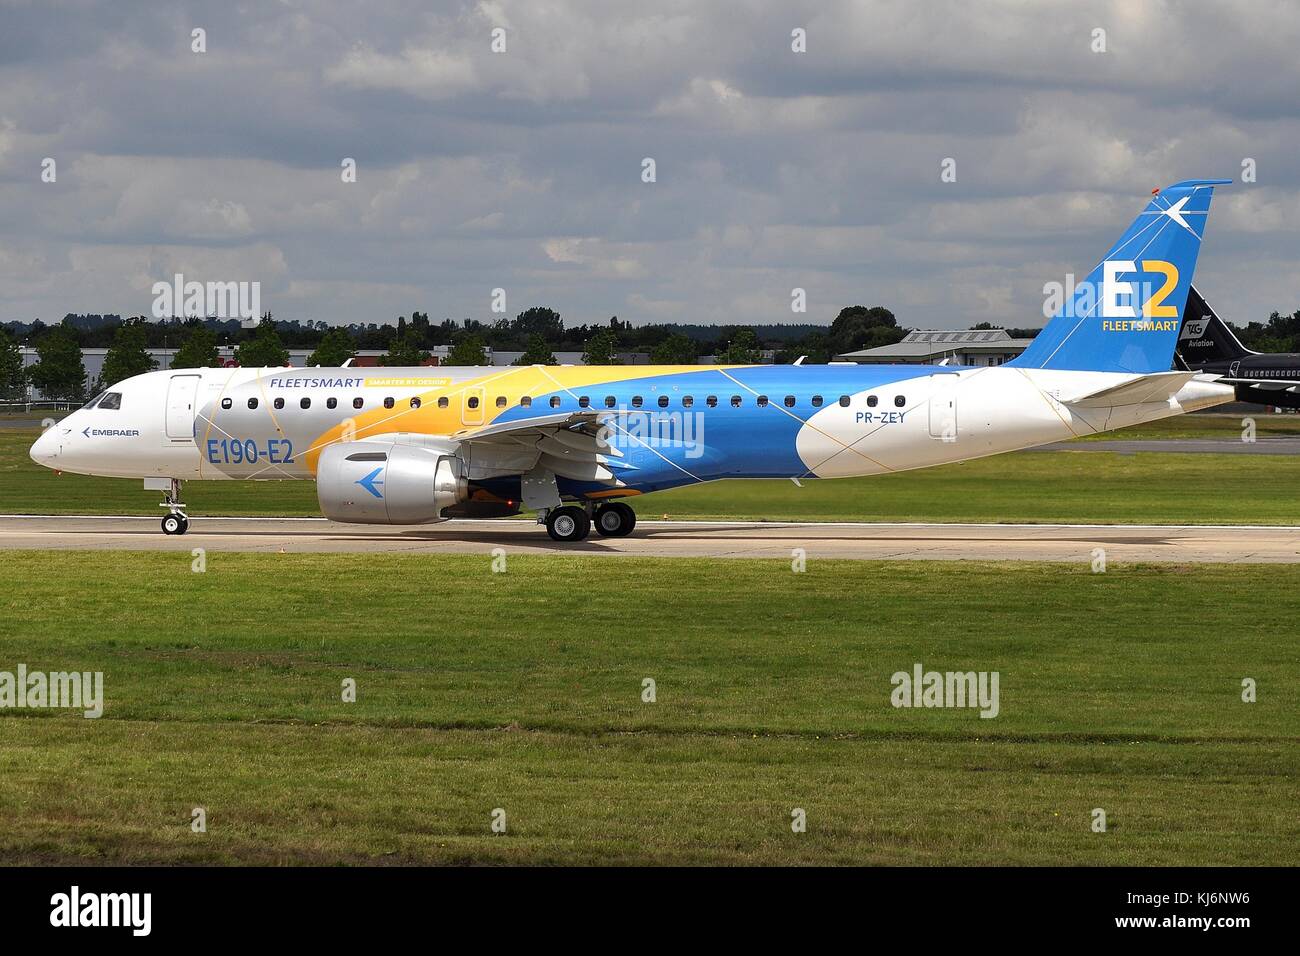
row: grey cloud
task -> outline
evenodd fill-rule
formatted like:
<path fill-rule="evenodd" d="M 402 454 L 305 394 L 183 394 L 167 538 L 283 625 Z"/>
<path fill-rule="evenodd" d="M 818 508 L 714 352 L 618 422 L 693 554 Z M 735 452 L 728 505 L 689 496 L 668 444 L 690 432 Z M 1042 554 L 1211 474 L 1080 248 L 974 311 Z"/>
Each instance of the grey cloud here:
<path fill-rule="evenodd" d="M 1284 4 L 1085 3 L 819 3 L 712 5 L 673 0 L 654 4 L 596 2 L 359 4 L 331 2 L 234 5 L 83 2 L 66 7 L 8 3 L 0 14 L 0 319 L 57 318 L 67 311 L 146 311 L 148 284 L 175 271 L 263 282 L 264 302 L 283 318 L 382 321 L 417 307 L 437 317 L 486 316 L 491 288 L 506 287 L 511 310 L 547 303 L 574 320 L 791 321 L 789 288 L 808 289 L 811 321 L 827 321 L 845 303 L 888 304 L 911 326 L 957 327 L 985 319 L 1023 326 L 1041 321 L 1042 283 L 1087 271 L 1137 212 L 1150 188 L 1190 176 L 1238 176 L 1244 156 L 1259 161 L 1259 184 L 1236 184 L 1219 197 L 1197 282 L 1225 312 L 1242 322 L 1300 306 L 1296 212 L 1300 210 L 1299 10 Z M 790 29 L 808 29 L 808 54 L 790 53 Z M 58 159 L 58 184 L 39 182 L 42 157 Z M 189 52 L 191 28 L 207 29 L 208 54 Z M 342 157 L 359 161 L 358 183 L 340 183 Z M 490 53 L 492 26 L 506 28 L 508 53 Z M 1107 29 L 1109 53 L 1089 51 L 1092 28 Z M 943 157 L 958 160 L 958 182 L 938 181 Z M 658 183 L 639 181 L 644 156 L 657 160 Z"/>

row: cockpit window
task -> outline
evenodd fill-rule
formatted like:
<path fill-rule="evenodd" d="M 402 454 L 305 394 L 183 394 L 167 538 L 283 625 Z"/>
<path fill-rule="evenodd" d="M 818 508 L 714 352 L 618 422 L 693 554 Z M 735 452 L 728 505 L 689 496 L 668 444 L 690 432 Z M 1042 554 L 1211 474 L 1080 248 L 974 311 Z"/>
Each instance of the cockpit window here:
<path fill-rule="evenodd" d="M 82 406 L 83 409 L 89 409 L 94 408 L 107 393 L 102 391 L 97 394 Z"/>
<path fill-rule="evenodd" d="M 98 408 L 102 410 L 120 410 L 121 406 L 121 393 L 113 392 L 106 392 L 98 404 Z"/>

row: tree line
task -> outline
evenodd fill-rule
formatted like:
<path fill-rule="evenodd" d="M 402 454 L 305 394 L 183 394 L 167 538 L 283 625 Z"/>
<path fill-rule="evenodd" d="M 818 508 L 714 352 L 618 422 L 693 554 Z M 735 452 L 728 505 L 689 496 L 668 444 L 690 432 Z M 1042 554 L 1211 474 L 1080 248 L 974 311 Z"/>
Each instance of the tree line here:
<path fill-rule="evenodd" d="M 556 365 L 555 352 L 580 351 L 585 365 L 619 365 L 619 353 L 646 352 L 654 364 L 696 364 L 702 355 L 714 355 L 721 364 L 755 364 L 765 350 L 773 350 L 776 364 L 792 362 L 803 356 L 808 364 L 826 363 L 839 353 L 895 343 L 906 334 L 888 308 L 853 306 L 842 309 L 829 326 L 794 324 L 757 327 L 662 324 L 635 327 L 613 316 L 607 324 L 566 326 L 560 314 L 547 307 L 532 307 L 512 318 L 485 323 L 472 319 L 431 323 L 426 312 L 399 317 L 396 324 L 332 326 L 319 322 L 277 321 L 267 312 L 253 329 L 245 329 L 237 320 L 197 319 L 155 321 L 141 316 L 124 319 L 115 315 L 68 315 L 56 326 L 11 322 L 0 326 L 0 399 L 20 398 L 29 384 L 53 400 L 77 400 L 126 378 L 158 368 L 148 349 L 176 348 L 171 368 L 213 367 L 220 364 L 219 347 L 233 344 L 235 363 L 249 367 L 274 367 L 288 364 L 290 348 L 312 348 L 306 365 L 339 366 L 362 350 L 384 350 L 381 365 L 416 366 L 429 359 L 432 347 L 450 346 L 442 365 L 471 366 L 488 364 L 487 349 L 523 352 L 516 365 Z M 107 348 L 104 365 L 96 381 L 87 381 L 83 348 Z M 18 346 L 29 343 L 36 350 L 37 362 L 24 370 Z"/>
<path fill-rule="evenodd" d="M 556 364 L 555 352 L 580 351 L 588 364 L 617 364 L 619 353 L 646 352 L 655 364 L 695 364 L 702 355 L 714 355 L 719 363 L 749 364 L 759 361 L 762 350 L 772 350 L 775 364 L 791 363 L 803 355 L 808 364 L 824 363 L 839 354 L 896 343 L 906 334 L 889 308 L 845 306 L 828 326 L 802 322 L 754 327 L 680 324 L 632 325 L 613 316 L 607 323 L 567 326 L 558 312 L 546 307 L 531 307 L 512 319 L 431 322 L 427 313 L 415 311 L 393 323 L 332 326 L 322 322 L 280 321 L 267 312 L 253 329 L 246 328 L 237 320 L 123 318 L 117 315 L 69 314 L 58 324 L 10 322 L 0 325 L 0 400 L 21 399 L 29 383 L 51 399 L 76 400 L 125 378 L 155 369 L 157 365 L 147 349 L 177 348 L 171 367 L 188 368 L 219 365 L 219 346 L 233 346 L 235 363 L 245 366 L 270 367 L 287 364 L 289 348 L 311 348 L 308 365 L 338 366 L 362 350 L 384 351 L 383 364 L 414 367 L 428 358 L 432 348 L 445 345 L 451 348 L 442 365 L 481 365 L 487 362 L 486 349 L 524 352 L 517 364 Z M 1300 312 L 1285 315 L 1274 310 L 1267 321 L 1231 327 L 1246 347 L 1259 352 L 1300 352 Z M 83 348 L 107 348 L 103 370 L 95 381 L 88 381 L 82 357 Z M 24 370 L 19 345 L 34 346 L 38 362 Z M 1013 337 L 1033 337 L 1038 329 L 1007 329 Z M 996 328 L 986 322 L 972 328 Z"/>

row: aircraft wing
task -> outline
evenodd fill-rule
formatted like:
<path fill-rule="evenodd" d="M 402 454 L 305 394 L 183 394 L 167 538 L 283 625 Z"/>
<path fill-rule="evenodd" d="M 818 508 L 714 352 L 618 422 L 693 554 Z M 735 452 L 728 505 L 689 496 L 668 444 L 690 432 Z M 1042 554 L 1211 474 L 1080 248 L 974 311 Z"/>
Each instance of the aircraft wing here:
<path fill-rule="evenodd" d="M 559 413 L 552 415 L 531 418 L 525 421 L 510 421 L 481 426 L 469 426 L 448 435 L 450 439 L 461 442 L 482 440 L 496 436 L 512 436 L 517 438 L 532 434 L 548 434 L 556 430 L 598 423 L 599 413 L 593 410 L 575 413 Z"/>
<path fill-rule="evenodd" d="M 562 413 L 516 422 L 504 422 L 478 427 L 470 426 L 446 436 L 461 446 L 471 467 L 471 477 L 480 478 L 540 471 L 575 480 L 607 483 L 613 488 L 625 484 L 618 475 L 636 468 L 623 460 L 624 452 L 607 441 L 610 433 L 601 426 L 605 419 L 616 419 L 616 413 L 592 411 Z"/>

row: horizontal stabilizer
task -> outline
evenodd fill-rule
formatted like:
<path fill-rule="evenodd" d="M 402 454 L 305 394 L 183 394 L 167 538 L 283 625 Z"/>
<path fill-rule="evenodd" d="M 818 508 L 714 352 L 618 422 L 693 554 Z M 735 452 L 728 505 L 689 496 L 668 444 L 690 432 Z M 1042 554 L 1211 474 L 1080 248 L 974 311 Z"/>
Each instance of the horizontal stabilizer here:
<path fill-rule="evenodd" d="M 1118 406 L 1166 402 L 1197 376 L 1197 372 L 1162 372 L 1136 376 L 1118 384 L 1069 399 L 1061 399 L 1063 404 L 1084 408 L 1113 407 Z"/>

